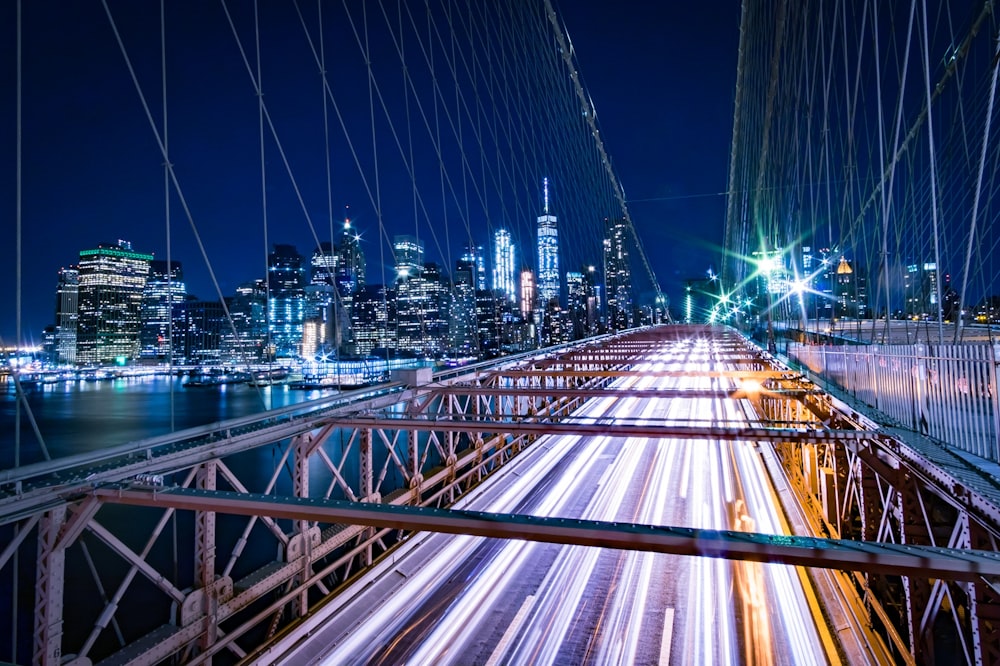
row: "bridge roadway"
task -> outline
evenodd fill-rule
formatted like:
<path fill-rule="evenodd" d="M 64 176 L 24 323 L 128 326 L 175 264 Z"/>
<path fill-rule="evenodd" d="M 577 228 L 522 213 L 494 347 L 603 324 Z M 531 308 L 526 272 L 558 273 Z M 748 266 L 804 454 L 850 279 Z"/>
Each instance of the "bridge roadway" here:
<path fill-rule="evenodd" d="M 257 656 L 257 663 L 682 663 L 730 663 L 819 664 L 841 660 L 803 569 L 788 566 L 443 534 L 413 536 L 401 549 Z M 560 435 L 544 437 L 454 508 L 494 512 L 785 534 L 789 532 L 756 444 L 745 441 Z M 678 339 L 635 370 L 652 370 L 617 379 L 616 388 L 736 390 L 738 378 L 698 374 L 728 368 L 713 360 L 712 341 Z M 597 397 L 582 408 L 587 416 L 621 418 L 640 424 L 675 419 L 710 419 L 714 425 L 745 425 L 749 401 L 706 397 Z M 658 371 L 684 369 L 690 377 Z"/>
<path fill-rule="evenodd" d="M 960 643 L 968 662 L 1000 663 L 995 633 L 1000 512 L 984 487 L 931 464 L 908 445 L 750 348 L 733 332 L 691 326 L 638 331 L 502 363 L 438 374 L 428 384 L 388 386 L 102 451 L 0 475 L 0 521 L 20 521 L 0 555 L 0 570 L 17 552 L 38 562 L 35 584 L 35 662 L 60 664 L 65 653 L 125 664 L 154 663 L 171 656 L 184 662 L 207 663 L 225 651 L 263 663 L 443 662 L 536 661 L 758 661 L 762 663 L 931 663 Z M 67 585 L 62 565 L 85 549 L 84 533 L 108 546 L 126 565 L 91 574 L 97 586 L 127 576 L 90 625 L 70 636 L 61 609 L 86 601 L 87 586 Z M 194 563 L 193 574 L 171 580 L 150 554 L 174 510 L 194 512 L 195 537 L 179 553 Z M 141 550 L 128 545 L 95 516 L 107 504 L 161 506 L 161 519 Z M 224 458 L 285 437 L 270 477 L 242 480 Z M 153 620 L 182 609 L 148 633 L 126 626 L 115 649 L 94 644 L 127 601 Z M 240 560 L 256 523 L 257 553 L 279 551 L 274 561 Z M 830 534 L 831 540 L 767 536 L 788 533 L 775 493 L 797 534 Z M 789 568 L 776 562 L 854 570 L 854 574 Z M 281 474 L 292 476 L 292 496 L 272 489 Z M 128 583 L 139 574 L 154 585 L 131 593 Z M 819 616 L 820 596 L 842 653 Z M 145 486 L 135 474 L 162 476 L 166 484 Z M 314 461 L 325 465 L 328 475 L 309 480 Z M 259 646 L 263 631 L 277 631 L 276 642 Z M 796 497 L 813 507 L 808 513 L 795 510 Z M 389 530 L 404 540 L 393 550 Z M 391 467 L 399 482 L 383 484 Z M 343 479 L 357 467 L 354 487 Z"/>

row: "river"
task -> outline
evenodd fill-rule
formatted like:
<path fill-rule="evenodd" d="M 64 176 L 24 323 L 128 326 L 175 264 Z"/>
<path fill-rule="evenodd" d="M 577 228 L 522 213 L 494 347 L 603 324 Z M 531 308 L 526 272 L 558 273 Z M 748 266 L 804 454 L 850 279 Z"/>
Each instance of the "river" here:
<path fill-rule="evenodd" d="M 183 378 L 156 375 L 93 381 L 74 381 L 40 385 L 26 390 L 27 405 L 36 422 L 43 441 L 53 458 L 104 448 L 191 427 L 247 415 L 319 397 L 330 392 L 293 390 L 284 385 L 256 388 L 241 383 L 199 388 L 183 388 Z M 0 468 L 11 468 L 14 462 L 17 399 L 12 383 L 0 384 Z M 42 449 L 23 407 L 20 422 L 20 464 L 35 462 L 43 459 Z"/>
<path fill-rule="evenodd" d="M 200 388 L 183 388 L 184 379 L 162 375 L 95 381 L 78 381 L 42 384 L 26 390 L 27 403 L 52 458 L 109 447 L 182 429 L 261 412 L 267 407 L 276 408 L 318 397 L 329 392 L 294 390 L 284 386 L 254 388 L 241 383 Z M 66 577 L 68 583 L 65 631 L 65 649 L 81 645 L 104 606 L 81 548 L 85 543 L 104 584 L 112 588 L 127 570 L 127 564 L 88 532 L 67 550 Z M 17 561 L 18 602 L 11 601 L 13 583 L 10 565 L 0 572 L 0 659 L 29 663 L 31 650 L 35 544 L 30 536 Z M 181 589 L 194 585 L 192 513 L 180 511 L 176 520 L 145 560 Z M 139 576 L 115 617 L 121 630 L 132 640 L 170 620 L 169 605 L 146 580 Z M 160 514 L 111 505 L 102 508 L 98 520 L 137 551 L 141 549 Z M 265 484 L 280 454 L 272 445 L 231 457 L 227 462 L 242 479 L 257 490 Z M 0 466 L 5 469 L 13 466 L 17 401 L 13 385 L 0 383 Z M 243 575 L 275 558 L 274 539 L 264 530 L 255 530 L 233 575 Z M 243 517 L 219 516 L 217 541 L 223 565 L 247 521 Z M 21 464 L 43 460 L 42 451 L 23 407 L 21 411 Z M 118 648 L 113 631 L 102 631 L 94 652 L 105 656 Z M 18 660 L 11 657 L 13 611 L 18 615 L 16 624 Z M 13 525 L 0 526 L 0 547 L 13 536 Z M 290 493 L 290 480 L 283 476 L 280 491 Z"/>

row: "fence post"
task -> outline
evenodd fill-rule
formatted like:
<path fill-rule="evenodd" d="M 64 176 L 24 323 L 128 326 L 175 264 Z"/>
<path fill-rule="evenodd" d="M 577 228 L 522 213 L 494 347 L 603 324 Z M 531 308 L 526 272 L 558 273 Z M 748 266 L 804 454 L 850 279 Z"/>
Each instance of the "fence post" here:
<path fill-rule="evenodd" d="M 995 462 L 1000 462 L 1000 396 L 998 396 L 998 361 L 997 361 L 999 345 L 995 344 L 990 345 L 990 375 L 989 379 L 990 383 L 989 389 L 992 406 L 993 428 L 992 437 L 990 440 L 992 450 L 990 459 Z"/>
<path fill-rule="evenodd" d="M 926 347 L 922 344 L 918 344 L 914 346 L 915 353 L 914 365 L 915 371 L 914 410 L 916 423 L 914 429 L 922 434 L 929 434 L 930 427 L 929 416 L 925 407 L 925 394 L 927 387 Z"/>

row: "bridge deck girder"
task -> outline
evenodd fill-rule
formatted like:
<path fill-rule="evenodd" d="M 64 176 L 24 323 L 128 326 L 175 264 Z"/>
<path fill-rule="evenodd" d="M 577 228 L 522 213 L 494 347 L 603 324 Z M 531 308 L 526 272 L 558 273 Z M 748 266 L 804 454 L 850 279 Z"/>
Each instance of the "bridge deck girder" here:
<path fill-rule="evenodd" d="M 824 430 L 802 427 L 728 427 L 708 424 L 702 425 L 682 425 L 662 422 L 624 423 L 620 420 L 603 422 L 599 419 L 588 421 L 575 419 L 539 420 L 528 418 L 507 421 L 492 419 L 455 418 L 422 418 L 353 416 L 337 419 L 337 425 L 346 428 L 398 431 L 445 431 L 471 433 L 545 434 L 623 437 L 641 437 L 667 439 L 700 439 L 730 441 L 759 441 L 813 443 L 825 443 L 870 440 L 875 433 L 855 430 Z"/>
<path fill-rule="evenodd" d="M 970 580 L 986 576 L 1000 576 L 1000 553 L 959 549 L 763 534 L 735 531 L 712 530 L 480 512 L 398 505 L 172 488 L 156 492 L 122 488 L 100 488 L 93 493 L 104 502 L 143 506 L 252 515 L 266 515 L 276 518 L 362 525 L 384 528 L 447 533 L 730 559 L 903 575 L 915 575 Z"/>

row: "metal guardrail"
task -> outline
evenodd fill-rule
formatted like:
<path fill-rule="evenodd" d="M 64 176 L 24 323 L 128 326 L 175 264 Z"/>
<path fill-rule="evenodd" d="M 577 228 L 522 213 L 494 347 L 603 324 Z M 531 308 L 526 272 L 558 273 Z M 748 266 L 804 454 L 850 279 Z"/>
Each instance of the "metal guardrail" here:
<path fill-rule="evenodd" d="M 869 345 L 861 347 L 823 346 L 789 344 L 787 353 L 789 357 L 848 392 L 859 400 L 885 414 L 903 427 L 938 439 L 958 449 L 994 462 L 1000 462 L 1000 403 L 998 399 L 997 359 L 1000 355 L 1000 345 L 979 344 L 951 345 Z"/>
<path fill-rule="evenodd" d="M 209 444 L 221 433 L 243 432 L 292 422 L 296 420 L 315 417 L 325 412 L 386 395 L 402 391 L 405 387 L 396 383 L 343 393 L 246 416 L 186 429 L 110 447 L 8 469 L 0 470 L 0 486 L 42 478 L 60 472 L 108 463 L 125 456 L 143 456 L 149 459 L 157 457 L 159 451 L 185 446 Z"/>
<path fill-rule="evenodd" d="M 400 393 L 408 389 L 403 383 L 395 382 L 341 393 L 249 415 L 190 428 L 100 449 L 7 469 L 0 470 L 0 496 L 16 497 L 31 484 L 43 485 L 54 480 L 64 483 L 69 475 L 74 481 L 85 480 L 86 472 L 101 468 L 102 473 L 93 476 L 103 479 L 119 477 L 112 470 L 126 459 L 133 463 L 142 460 L 152 464 L 158 459 L 174 457 L 182 449 L 191 454 L 202 451 L 209 456 L 224 444 L 232 444 L 243 435 L 248 447 L 256 446 L 254 434 L 262 430 L 274 432 L 277 427 L 301 424 L 307 425 L 325 414 Z M 554 352 L 582 348 L 615 335 L 599 336 L 448 369 L 434 373 L 433 382 L 438 383 L 514 366 L 534 358 L 546 358 Z M 134 473 L 134 465 L 128 464 L 128 474 Z"/>

